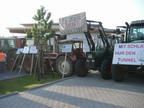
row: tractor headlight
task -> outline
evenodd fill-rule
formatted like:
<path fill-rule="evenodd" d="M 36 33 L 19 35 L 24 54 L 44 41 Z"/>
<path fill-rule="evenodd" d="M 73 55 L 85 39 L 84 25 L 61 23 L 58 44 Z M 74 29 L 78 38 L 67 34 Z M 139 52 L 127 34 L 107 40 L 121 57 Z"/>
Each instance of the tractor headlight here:
<path fill-rule="evenodd" d="M 90 59 L 92 59 L 92 54 L 87 54 L 87 58 Z"/>

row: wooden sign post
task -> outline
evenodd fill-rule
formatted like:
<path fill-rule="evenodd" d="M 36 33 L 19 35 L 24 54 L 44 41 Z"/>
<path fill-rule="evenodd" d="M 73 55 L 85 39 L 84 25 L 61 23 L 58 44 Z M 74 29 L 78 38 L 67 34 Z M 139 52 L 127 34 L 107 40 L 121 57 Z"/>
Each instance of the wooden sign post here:
<path fill-rule="evenodd" d="M 34 59 L 33 61 L 34 57 L 34 55 L 38 53 L 37 52 L 36 46 L 31 46 L 30 49 L 29 53 L 32 54 L 32 59 L 30 72 L 30 77 L 32 75 L 33 63 Z"/>
<path fill-rule="evenodd" d="M 24 55 L 22 61 L 20 68 L 19 73 L 20 74 L 22 67 L 26 54 L 30 53 L 29 52 L 29 46 L 25 46 L 23 50 Z"/>
<path fill-rule="evenodd" d="M 22 53 L 23 49 L 24 48 L 20 48 L 16 51 L 16 55 L 17 55 L 15 60 L 12 66 L 11 70 L 12 72 L 15 65 L 20 54 Z"/>

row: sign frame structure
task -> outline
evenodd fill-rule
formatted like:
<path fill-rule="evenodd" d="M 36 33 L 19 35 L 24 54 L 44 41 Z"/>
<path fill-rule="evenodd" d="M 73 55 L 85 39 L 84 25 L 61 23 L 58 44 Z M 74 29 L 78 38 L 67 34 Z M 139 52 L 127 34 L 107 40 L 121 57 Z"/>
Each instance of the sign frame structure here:
<path fill-rule="evenodd" d="M 124 43 L 120 44 L 115 44 L 115 46 L 113 56 L 113 60 L 112 64 L 116 64 L 129 65 L 144 65 L 144 43 Z"/>
<path fill-rule="evenodd" d="M 62 44 L 61 48 L 61 52 L 65 53 L 64 66 L 63 70 L 62 79 L 64 78 L 65 68 L 66 68 L 66 64 L 65 64 L 67 60 L 67 53 L 71 53 L 72 51 L 72 44 L 70 43 L 65 43 L 67 44 Z"/>
<path fill-rule="evenodd" d="M 61 35 L 65 35 L 77 33 L 87 32 L 88 31 L 86 18 L 86 14 L 87 13 L 84 12 L 76 14 L 61 18 L 59 18 L 59 23 L 60 33 Z"/>
<path fill-rule="evenodd" d="M 14 61 L 13 66 L 12 64 L 11 72 L 12 72 L 17 60 L 18 60 L 19 55 L 23 52 L 23 48 L 18 48 L 16 52 L 16 56 L 17 55 L 15 60 Z"/>

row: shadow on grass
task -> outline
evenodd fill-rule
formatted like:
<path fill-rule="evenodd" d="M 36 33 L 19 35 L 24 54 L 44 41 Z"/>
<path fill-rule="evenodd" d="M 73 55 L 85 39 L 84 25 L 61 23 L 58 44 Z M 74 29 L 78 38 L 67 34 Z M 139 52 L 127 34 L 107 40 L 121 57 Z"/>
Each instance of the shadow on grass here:
<path fill-rule="evenodd" d="M 38 76 L 33 77 L 35 76 L 31 75 L 33 76 L 29 76 L 29 75 L 17 78 L 6 80 L 0 81 L 0 95 L 6 94 L 9 93 L 16 91 L 17 91 L 21 92 L 33 87 L 34 87 L 50 82 L 60 79 L 62 78 L 56 73 L 54 73 L 54 78 L 52 74 L 47 73 L 43 75 L 40 81 L 38 81 Z"/>

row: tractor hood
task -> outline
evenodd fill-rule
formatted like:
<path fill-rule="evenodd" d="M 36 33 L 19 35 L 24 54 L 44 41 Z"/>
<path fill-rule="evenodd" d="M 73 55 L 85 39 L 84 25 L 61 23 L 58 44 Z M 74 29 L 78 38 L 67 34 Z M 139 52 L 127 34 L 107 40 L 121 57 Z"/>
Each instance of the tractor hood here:
<path fill-rule="evenodd" d="M 131 42 L 129 43 L 144 43 L 144 40 L 136 40 Z"/>

